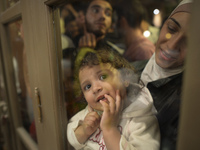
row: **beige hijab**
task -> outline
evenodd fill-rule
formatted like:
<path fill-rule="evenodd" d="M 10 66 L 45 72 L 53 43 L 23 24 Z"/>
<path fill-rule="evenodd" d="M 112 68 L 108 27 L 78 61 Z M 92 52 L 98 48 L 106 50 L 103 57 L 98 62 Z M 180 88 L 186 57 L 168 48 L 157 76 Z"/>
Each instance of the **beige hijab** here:
<path fill-rule="evenodd" d="M 142 73 L 141 78 L 141 79 L 145 85 L 146 86 L 149 82 L 156 81 L 156 80 L 165 78 L 181 73 L 183 71 L 183 67 L 182 66 L 178 68 L 174 69 L 164 69 L 157 65 L 155 61 L 155 52 L 152 57 L 151 57 Z"/>

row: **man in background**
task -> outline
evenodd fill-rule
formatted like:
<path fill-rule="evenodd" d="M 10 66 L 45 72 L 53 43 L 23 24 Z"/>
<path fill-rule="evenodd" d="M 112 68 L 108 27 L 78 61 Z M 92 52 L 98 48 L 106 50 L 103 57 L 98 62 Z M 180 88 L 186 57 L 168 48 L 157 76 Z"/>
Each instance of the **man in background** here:
<path fill-rule="evenodd" d="M 127 60 L 131 62 L 147 60 L 151 57 L 155 50 L 154 44 L 148 39 L 147 38 L 143 36 L 143 31 L 141 27 L 141 25 L 142 21 L 146 19 L 146 11 L 142 4 L 141 4 L 139 0 L 130 0 L 128 1 L 120 1 L 120 2 L 116 4 L 116 10 L 118 18 L 117 28 L 119 32 L 120 36 L 122 36 L 126 47 L 126 49 L 123 55 Z"/>
<path fill-rule="evenodd" d="M 85 16 L 84 14 L 85 20 L 84 18 L 83 28 L 84 32 L 83 36 L 81 36 L 79 40 L 78 47 L 89 47 L 97 49 L 108 46 L 122 54 L 123 52 L 123 50 L 117 47 L 117 46 L 110 42 L 105 39 L 106 35 L 108 32 L 111 26 L 112 22 L 112 17 L 113 9 L 109 1 L 105 0 L 91 0 L 85 10 Z"/>

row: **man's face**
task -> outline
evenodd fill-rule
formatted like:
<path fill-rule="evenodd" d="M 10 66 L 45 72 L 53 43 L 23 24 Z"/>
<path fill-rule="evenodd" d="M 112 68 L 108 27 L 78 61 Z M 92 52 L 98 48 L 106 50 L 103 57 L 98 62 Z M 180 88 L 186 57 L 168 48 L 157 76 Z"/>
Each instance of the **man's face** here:
<path fill-rule="evenodd" d="M 66 32 L 67 33 L 73 37 L 76 37 L 79 33 L 79 28 L 76 22 L 77 21 L 71 21 L 67 24 L 66 25 L 66 30 L 65 28 Z"/>
<path fill-rule="evenodd" d="M 163 68 L 168 69 L 176 68 L 183 65 L 186 54 L 187 40 L 187 31 L 190 14 L 185 12 L 178 12 L 180 13 L 176 13 L 168 19 L 167 20 L 164 24 L 161 30 L 159 38 L 156 45 L 156 50 L 155 54 L 156 62 L 159 66 Z"/>
<path fill-rule="evenodd" d="M 88 8 L 86 13 L 86 17 L 85 19 L 86 23 L 87 31 L 93 33 L 98 37 L 98 36 L 102 36 L 106 34 L 111 25 L 112 21 L 112 8 L 110 4 L 106 1 L 102 0 L 95 0 L 93 1 L 92 1 Z"/>

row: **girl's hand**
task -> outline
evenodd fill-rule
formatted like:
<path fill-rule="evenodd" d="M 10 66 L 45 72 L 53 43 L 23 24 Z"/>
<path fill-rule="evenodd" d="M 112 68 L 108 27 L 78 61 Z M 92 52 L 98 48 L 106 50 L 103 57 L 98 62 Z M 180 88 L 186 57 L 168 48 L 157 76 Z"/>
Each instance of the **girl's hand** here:
<path fill-rule="evenodd" d="M 104 109 L 101 120 L 100 125 L 102 131 L 107 130 L 107 131 L 111 129 L 112 128 L 117 128 L 117 127 L 119 124 L 120 119 L 123 107 L 123 103 L 119 94 L 119 90 L 117 90 L 116 93 L 116 97 L 115 99 L 113 98 L 109 95 L 105 95 L 105 97 L 109 102 L 110 103 L 103 102 L 105 101 L 100 101 L 100 102 L 103 106 Z"/>
<path fill-rule="evenodd" d="M 95 132 L 99 126 L 100 122 L 100 118 L 101 119 L 97 112 L 94 112 L 92 108 L 90 106 L 88 107 L 89 111 L 89 112 L 84 119 L 83 124 L 82 122 L 83 129 L 86 135 L 90 135 L 89 136 Z"/>
<path fill-rule="evenodd" d="M 89 112 L 84 119 L 84 120 L 81 125 L 79 125 L 75 131 L 75 133 L 76 137 L 80 144 L 81 142 L 82 144 L 86 142 L 91 135 L 96 131 L 99 126 L 100 122 L 100 116 L 96 113 L 98 112 L 94 112 L 90 106 L 89 109 L 88 107 L 89 111 Z"/>

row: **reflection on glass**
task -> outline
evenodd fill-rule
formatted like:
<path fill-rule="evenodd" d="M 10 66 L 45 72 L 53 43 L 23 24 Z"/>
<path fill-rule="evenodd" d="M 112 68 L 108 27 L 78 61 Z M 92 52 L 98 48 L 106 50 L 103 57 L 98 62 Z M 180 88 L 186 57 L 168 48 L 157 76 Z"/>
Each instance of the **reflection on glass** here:
<path fill-rule="evenodd" d="M 13 56 L 13 65 L 15 73 L 16 88 L 20 105 L 20 112 L 22 117 L 23 125 L 26 130 L 31 136 L 37 142 L 36 133 L 33 112 L 31 89 L 30 91 L 29 81 L 27 68 L 26 51 L 23 40 L 24 40 L 24 37 L 22 20 L 18 20 L 8 25 L 10 41 L 11 41 L 11 48 Z"/>
<path fill-rule="evenodd" d="M 4 6 L 5 9 L 12 7 L 15 3 L 19 1 L 20 0 L 4 0 L 4 4 L 3 2 Z"/>
<path fill-rule="evenodd" d="M 140 69 L 141 66 L 137 64 L 137 62 L 149 59 L 155 51 L 155 44 L 158 38 L 160 28 L 162 24 L 166 18 L 171 12 L 176 5 L 178 1 L 173 0 L 165 6 L 163 2 L 151 1 L 141 0 L 141 3 L 134 0 L 130 2 L 122 1 L 114 1 L 108 5 L 109 7 L 105 9 L 100 7 L 89 7 L 93 4 L 99 5 L 95 0 L 91 1 L 84 2 L 82 1 L 78 1 L 64 4 L 60 9 L 60 21 L 61 35 L 63 58 L 62 63 L 64 76 L 63 77 L 64 84 L 65 90 L 65 97 L 67 112 L 69 119 L 76 112 L 82 108 L 82 103 L 79 99 L 75 98 L 74 92 L 72 88 L 73 84 L 73 66 L 77 52 L 79 47 L 91 47 L 96 49 L 100 49 L 104 46 L 108 46 L 117 51 L 125 57 L 128 61 L 132 62 L 136 69 Z M 158 15 L 160 19 L 155 20 Z M 101 13 L 101 15 L 96 15 Z"/>
<path fill-rule="evenodd" d="M 82 33 L 82 20 L 83 13 L 82 2 L 74 2 L 74 4 L 67 4 L 63 5 L 60 9 L 60 16 L 61 36 L 62 47 L 63 57 L 62 63 L 63 73 L 63 82 L 65 95 L 65 99 L 67 114 L 68 118 L 70 118 L 76 113 L 85 107 L 86 103 L 85 102 L 80 100 L 78 96 L 77 98 L 73 90 L 73 65 L 75 60 L 76 54 L 76 48 L 78 43 L 79 37 Z M 76 11 L 79 10 L 81 11 Z"/>
<path fill-rule="evenodd" d="M 1 61 L 0 64 L 0 149 L 11 149 L 11 144 L 7 142 L 9 142 L 11 138 L 11 136 L 9 120 L 8 109 L 6 101 L 6 95 L 5 95 L 6 93 L 4 81 L 3 76 L 3 71 Z"/>
<path fill-rule="evenodd" d="M 75 110 L 81 109 L 80 104 L 81 104 L 79 99 L 75 98 L 76 91 L 72 91 L 73 83 L 73 66 L 76 55 L 76 48 L 85 47 L 92 47 L 96 49 L 102 45 L 107 45 L 108 41 L 109 41 L 111 48 L 114 44 L 116 46 L 114 48 L 118 47 L 123 49 L 125 51 L 119 51 L 128 61 L 132 62 L 135 68 L 138 70 L 137 61 L 147 60 L 151 57 L 155 50 L 154 44 L 156 43 L 162 24 L 171 12 L 169 9 L 173 10 L 176 4 L 173 2 L 165 7 L 161 3 L 144 1 L 141 0 L 145 7 L 142 7 L 139 3 L 135 2 L 135 5 L 127 1 L 123 1 L 119 4 L 115 5 L 115 10 L 112 11 L 112 20 L 110 21 L 111 17 L 109 16 L 110 12 L 105 10 L 102 6 L 98 2 L 94 0 L 84 12 L 84 4 L 80 7 L 81 4 L 72 3 L 64 5 L 60 10 L 61 20 L 62 46 L 63 56 L 63 60 L 62 60 L 64 76 L 63 81 L 64 81 L 68 118 L 74 115 Z M 70 42 L 72 41 L 75 47 L 73 50 L 73 46 L 68 46 L 64 42 Z M 96 5 L 94 7 L 90 7 L 92 3 Z M 102 14 L 97 15 L 100 11 Z M 150 46 L 143 47 L 147 44 Z M 108 24 L 110 28 L 106 28 Z M 94 45 L 91 43 L 95 41 Z M 135 13 L 137 15 L 131 15 Z"/>
<path fill-rule="evenodd" d="M 101 5 L 108 2 L 97 3 L 100 1 L 93 0 L 90 4 L 88 0 L 86 3 L 80 1 L 78 2 L 74 2 L 63 5 L 60 9 L 60 19 L 62 46 L 63 58 L 62 62 L 63 74 L 63 79 L 65 91 L 65 99 L 68 117 L 69 120 L 73 115 L 84 107 L 85 103 L 81 99 L 76 97 L 76 91 L 73 91 L 74 81 L 73 75 L 74 67 L 74 62 L 75 62 L 77 53 L 81 47 L 91 47 L 97 50 L 102 48 L 105 46 L 111 47 L 115 51 L 117 51 L 125 57 L 139 72 L 143 70 L 145 66 L 145 63 L 141 64 L 142 61 L 150 59 L 155 51 L 155 47 L 159 34 L 161 28 L 165 20 L 169 15 L 173 9 L 177 5 L 177 1 L 173 0 L 169 3 L 163 2 L 158 3 L 156 0 L 150 2 L 145 0 L 137 1 L 115 1 L 109 5 Z M 106 10 L 104 6 L 110 6 Z"/>

